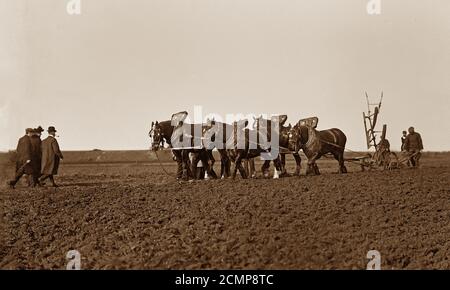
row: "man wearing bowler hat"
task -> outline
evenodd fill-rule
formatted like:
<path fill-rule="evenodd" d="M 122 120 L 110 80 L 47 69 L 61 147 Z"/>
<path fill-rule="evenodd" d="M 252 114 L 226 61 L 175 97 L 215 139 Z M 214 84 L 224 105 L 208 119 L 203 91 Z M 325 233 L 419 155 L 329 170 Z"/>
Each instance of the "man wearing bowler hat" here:
<path fill-rule="evenodd" d="M 40 179 L 41 183 L 47 179 L 51 181 L 53 187 L 57 187 L 57 186 L 54 180 L 54 175 L 57 175 L 60 161 L 64 158 L 60 150 L 59 145 L 56 139 L 56 134 L 57 130 L 52 125 L 48 129 L 48 135 L 49 135 L 46 139 L 42 141 L 41 150 L 42 148 L 42 159 L 41 172 L 42 176 Z"/>

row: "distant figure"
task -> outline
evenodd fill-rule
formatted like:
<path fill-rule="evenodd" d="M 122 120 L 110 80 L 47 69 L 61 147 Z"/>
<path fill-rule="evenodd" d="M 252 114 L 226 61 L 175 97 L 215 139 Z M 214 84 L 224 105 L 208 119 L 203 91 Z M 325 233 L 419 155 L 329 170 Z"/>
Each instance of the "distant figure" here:
<path fill-rule="evenodd" d="M 40 185 L 39 179 L 41 175 L 41 164 L 42 156 L 41 143 L 42 143 L 41 139 L 41 135 L 44 130 L 43 130 L 41 126 L 37 127 L 39 128 L 33 129 L 30 139 L 31 143 L 31 164 L 33 172 L 32 175 L 32 181 L 30 185 L 33 186 Z"/>
<path fill-rule="evenodd" d="M 410 157 L 410 162 L 413 167 L 417 167 L 419 166 L 419 162 L 421 155 L 421 150 L 423 150 L 423 145 L 421 136 L 418 132 L 417 134 L 412 126 L 408 130 L 409 134 L 407 136 L 405 140 L 405 144 L 404 148 L 408 153 Z"/>
<path fill-rule="evenodd" d="M 27 128 L 24 136 L 19 139 L 16 151 L 17 151 L 16 168 L 15 179 L 8 182 L 9 187 L 14 189 L 17 183 L 23 175 L 32 175 L 33 172 L 31 164 L 32 154 L 32 148 L 30 138 L 33 130 L 31 128 Z"/>
<path fill-rule="evenodd" d="M 54 175 L 57 175 L 60 161 L 60 158 L 62 161 L 63 156 L 60 150 L 59 145 L 56 139 L 56 128 L 52 126 L 48 128 L 48 132 L 49 136 L 46 139 L 42 141 L 42 159 L 41 172 L 42 176 L 39 181 L 42 182 L 48 179 L 52 182 L 52 187 L 58 187 L 54 180 Z"/>
<path fill-rule="evenodd" d="M 401 152 L 407 152 L 407 150 L 405 148 L 406 139 L 407 135 L 407 131 L 403 131 L 402 133 L 401 142 Z M 411 163 L 409 159 L 408 158 L 407 165 L 409 168 L 411 165 Z"/>
<path fill-rule="evenodd" d="M 402 146 L 401 144 L 401 151 L 405 151 L 405 144 L 407 135 L 407 131 L 403 131 L 402 133 L 401 142 Z"/>

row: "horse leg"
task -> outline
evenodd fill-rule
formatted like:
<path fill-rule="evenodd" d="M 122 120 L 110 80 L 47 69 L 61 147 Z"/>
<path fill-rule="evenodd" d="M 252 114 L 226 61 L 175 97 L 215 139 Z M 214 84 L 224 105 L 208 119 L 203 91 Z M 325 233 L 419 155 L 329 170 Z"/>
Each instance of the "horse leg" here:
<path fill-rule="evenodd" d="M 295 176 L 300 176 L 301 168 L 301 158 L 299 153 L 297 152 L 298 153 L 293 153 L 294 158 L 296 162 L 296 165 Z"/>
<path fill-rule="evenodd" d="M 247 175 L 250 176 L 249 164 L 249 160 L 248 159 L 244 159 L 246 160 L 243 160 L 243 164 L 244 170 L 245 170 Z"/>
<path fill-rule="evenodd" d="M 344 156 L 344 152 L 342 151 L 338 151 L 340 152 L 333 152 L 333 154 L 334 158 L 338 161 L 339 165 L 339 169 L 338 173 L 343 174 L 347 173 L 347 170 L 345 164 Z"/>
<path fill-rule="evenodd" d="M 199 161 L 199 153 L 192 153 L 193 157 L 192 155 L 191 165 L 190 163 L 191 172 L 193 179 L 197 180 L 198 178 L 197 170 L 197 166 Z M 205 166 L 204 163 L 203 166 Z"/>
<path fill-rule="evenodd" d="M 228 178 L 230 175 L 230 163 L 231 163 L 227 153 L 226 150 L 219 150 L 219 152 L 221 156 L 221 178 Z"/>
<path fill-rule="evenodd" d="M 274 163 L 275 168 L 274 177 L 272 178 L 276 179 L 280 178 L 280 173 L 282 173 L 283 166 L 282 164 L 282 160 L 281 162 L 280 157 L 278 157 L 273 161 Z"/>
<path fill-rule="evenodd" d="M 250 170 L 251 178 L 256 178 L 256 173 L 255 162 L 253 158 L 249 160 Z"/>
<path fill-rule="evenodd" d="M 224 165 L 225 167 L 225 165 L 223 161 L 221 161 L 221 168 L 220 175 L 222 179 L 226 178 L 224 177 L 225 173 L 224 174 L 225 170 Z"/>
<path fill-rule="evenodd" d="M 235 162 L 234 168 L 232 174 L 232 178 L 235 179 L 237 174 L 238 167 L 236 161 L 237 163 L 237 159 L 235 159 L 235 160 L 234 164 Z"/>
<path fill-rule="evenodd" d="M 307 175 L 320 175 L 320 173 L 318 167 L 316 163 L 316 160 L 320 158 L 320 157 L 319 153 L 317 153 L 311 158 L 309 158 L 308 162 Z"/>
<path fill-rule="evenodd" d="M 314 163 L 314 171 L 315 175 L 320 175 L 321 174 L 319 169 L 317 163 Z"/>
<path fill-rule="evenodd" d="M 174 158 L 177 163 L 177 179 L 182 179 L 183 177 L 183 163 L 182 156 L 181 152 L 177 150 L 178 151 L 173 151 Z"/>
<path fill-rule="evenodd" d="M 189 180 L 190 175 L 191 171 L 189 169 L 189 152 L 188 154 L 187 150 L 182 150 L 181 154 L 182 168 L 182 179 L 185 180 Z"/>
<path fill-rule="evenodd" d="M 270 160 L 265 160 L 261 168 L 261 170 L 263 174 L 264 178 L 269 178 L 270 176 L 269 177 L 270 173 L 269 170 L 270 164 Z"/>
<path fill-rule="evenodd" d="M 245 179 L 247 178 L 247 175 L 243 166 L 242 167 L 242 162 L 243 158 L 241 153 L 238 153 L 237 158 L 236 156 L 235 168 L 233 176 L 234 179 L 237 173 L 237 171 L 238 169 L 240 173 L 242 178 Z"/>
<path fill-rule="evenodd" d="M 339 155 L 339 159 L 340 173 L 344 173 L 343 174 L 347 173 L 347 169 L 345 165 L 344 153 L 342 150 Z"/>
<path fill-rule="evenodd" d="M 286 164 L 286 154 L 280 154 L 281 164 L 281 173 L 284 177 L 285 176 L 287 175 Z"/>
<path fill-rule="evenodd" d="M 234 158 L 235 158 L 234 162 L 235 164 L 234 169 L 232 173 L 232 178 L 235 179 L 237 174 L 238 169 L 240 173 L 243 178 L 246 177 L 245 171 L 242 165 L 243 156 L 243 152 L 237 152 Z"/>
<path fill-rule="evenodd" d="M 207 150 L 208 159 L 212 162 L 210 162 L 211 167 L 214 167 L 215 161 L 215 159 L 213 155 L 213 151 L 211 150 Z"/>
<path fill-rule="evenodd" d="M 227 156 L 226 155 L 225 170 L 225 174 L 226 178 L 230 177 L 231 175 L 231 159 Z"/>
<path fill-rule="evenodd" d="M 205 155 L 202 155 L 202 159 L 201 160 L 204 168 L 208 176 L 214 179 L 217 179 L 217 175 L 214 170 L 213 167 L 213 161 L 209 162 L 211 160 L 212 154 L 207 153 L 209 154 Z"/>

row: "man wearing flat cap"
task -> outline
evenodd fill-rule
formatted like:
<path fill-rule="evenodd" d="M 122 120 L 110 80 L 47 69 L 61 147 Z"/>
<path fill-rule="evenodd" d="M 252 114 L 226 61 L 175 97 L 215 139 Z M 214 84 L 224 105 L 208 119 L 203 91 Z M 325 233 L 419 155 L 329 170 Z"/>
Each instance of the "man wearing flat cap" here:
<path fill-rule="evenodd" d="M 31 144 L 31 149 L 32 153 L 31 164 L 33 172 L 32 180 L 31 185 L 34 186 L 39 185 L 40 187 L 39 179 L 41 175 L 41 166 L 42 154 L 41 145 L 42 143 L 41 139 L 41 135 L 44 130 L 40 125 L 39 127 L 35 129 L 34 128 L 30 138 Z"/>
<path fill-rule="evenodd" d="M 41 150 L 42 148 L 42 156 L 41 173 L 42 175 L 39 181 L 42 182 L 41 183 L 47 179 L 49 179 L 53 187 L 57 187 L 57 186 L 54 180 L 54 175 L 57 175 L 60 161 L 64 158 L 60 150 L 59 145 L 56 139 L 56 128 L 52 126 L 48 128 L 48 135 L 49 135 L 46 139 L 42 141 Z"/>
<path fill-rule="evenodd" d="M 419 166 L 419 162 L 421 155 L 421 151 L 424 149 L 422 141 L 421 135 L 415 131 L 414 127 L 410 127 L 408 130 L 409 134 L 406 137 L 405 141 L 404 148 L 408 153 L 410 157 L 410 161 L 409 159 L 410 164 L 414 167 L 418 167 Z"/>
<path fill-rule="evenodd" d="M 33 129 L 27 128 L 24 136 L 19 139 L 16 151 L 17 155 L 16 164 L 16 169 L 15 178 L 7 183 L 13 189 L 17 183 L 23 175 L 32 175 L 33 172 L 31 164 L 32 158 L 32 153 L 30 137 L 32 133 Z"/>

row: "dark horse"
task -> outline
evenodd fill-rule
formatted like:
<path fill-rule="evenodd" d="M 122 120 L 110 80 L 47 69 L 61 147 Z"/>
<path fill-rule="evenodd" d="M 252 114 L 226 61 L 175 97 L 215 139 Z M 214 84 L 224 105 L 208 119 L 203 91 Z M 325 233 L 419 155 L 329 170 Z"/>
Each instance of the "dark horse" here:
<path fill-rule="evenodd" d="M 290 144 L 289 148 L 297 153 L 301 148 L 308 159 L 308 163 L 307 174 L 320 174 L 316 161 L 324 155 L 330 152 L 339 163 L 339 173 L 348 173 L 344 163 L 344 152 L 347 139 L 345 134 L 340 129 L 334 128 L 321 131 L 317 131 L 314 127 L 302 125 L 299 121 L 291 130 L 289 135 L 290 139 L 289 144 Z"/>
<path fill-rule="evenodd" d="M 176 128 L 172 124 L 172 120 L 160 122 L 152 122 L 152 127 L 149 133 L 149 136 L 152 140 L 152 150 L 156 152 L 165 141 L 172 150 L 172 154 L 174 155 L 174 159 L 177 163 L 177 179 L 189 179 L 189 177 L 196 179 L 197 177 L 196 170 L 198 161 L 201 160 L 203 165 L 206 169 L 207 173 L 213 178 L 217 177 L 212 168 L 213 168 L 214 159 L 211 152 L 204 149 L 195 149 L 189 148 L 185 149 L 181 148 L 172 148 L 172 136 Z M 189 159 L 189 153 L 193 153 L 194 157 L 191 163 Z"/>
<path fill-rule="evenodd" d="M 281 163 L 282 167 L 282 171 L 281 176 L 287 176 L 288 174 L 285 166 L 286 164 L 285 158 L 286 154 L 286 150 L 289 150 L 289 133 L 292 127 L 289 123 L 289 126 L 284 126 L 287 119 L 287 115 L 278 115 L 279 121 L 279 142 Z M 295 160 L 296 164 L 295 176 L 299 176 L 301 169 L 301 159 L 300 154 L 296 151 L 291 152 Z M 271 132 L 272 121 L 265 119 L 261 116 L 255 119 L 254 128 L 259 127 L 259 124 L 264 123 L 268 124 L 268 131 Z M 265 161 L 266 167 L 269 166 L 270 161 Z"/>
<path fill-rule="evenodd" d="M 233 133 L 227 144 L 228 148 L 233 148 L 228 150 L 229 156 L 234 159 L 235 165 L 232 176 L 235 179 L 238 169 L 243 179 L 248 178 L 247 173 L 242 164 L 242 160 L 250 160 L 262 155 L 264 153 L 269 153 L 274 148 L 267 148 L 260 143 L 261 134 L 267 133 L 266 139 L 270 141 L 272 137 L 270 132 L 265 131 L 261 133 L 259 130 L 251 130 L 247 128 L 248 124 L 248 120 L 242 120 L 238 122 L 234 122 L 233 127 Z M 282 167 L 279 155 L 273 159 L 276 169 L 276 173 L 274 178 L 278 178 L 278 172 L 281 172 L 281 167 Z M 268 168 L 269 160 L 263 164 L 261 169 L 265 177 L 269 176 Z M 257 136 L 257 140 L 254 140 L 249 136 Z M 239 136 L 243 139 L 238 146 Z"/>
<path fill-rule="evenodd" d="M 230 135 L 233 131 L 233 126 L 229 124 L 218 122 L 208 119 L 206 123 L 203 127 L 203 135 L 204 139 L 208 140 L 206 146 L 207 150 L 211 150 L 215 149 L 219 152 L 221 160 L 221 171 L 220 176 L 223 178 L 227 178 L 231 176 L 231 159 L 229 156 L 227 149 L 227 141 Z"/>

